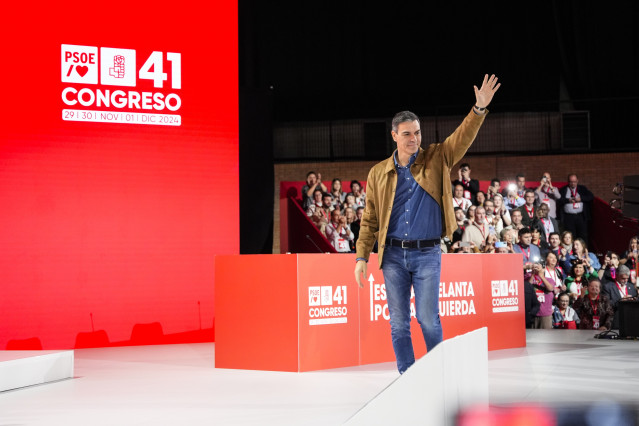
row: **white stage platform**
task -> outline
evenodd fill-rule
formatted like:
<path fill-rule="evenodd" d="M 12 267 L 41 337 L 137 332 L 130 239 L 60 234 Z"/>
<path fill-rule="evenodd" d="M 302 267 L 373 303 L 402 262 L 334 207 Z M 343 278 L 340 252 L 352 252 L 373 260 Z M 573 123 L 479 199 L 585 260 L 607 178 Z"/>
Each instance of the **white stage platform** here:
<path fill-rule="evenodd" d="M 0 393 L 0 425 L 172 425 L 247 424 L 262 425 L 338 425 L 345 422 L 399 376 L 393 363 L 388 363 L 304 373 L 292 373 L 214 369 L 214 344 L 199 344 L 75 350 L 75 379 L 35 386 Z M 526 348 L 488 352 L 489 403 L 493 404 L 524 403 L 578 403 L 607 400 L 637 404 L 639 399 L 636 389 L 639 382 L 639 341 L 593 340 L 594 332 L 566 330 L 529 330 Z"/>
<path fill-rule="evenodd" d="M 53 382 L 74 377 L 73 376 L 74 355 L 73 351 L 68 350 L 64 351 L 0 351 L 0 392 Z"/>

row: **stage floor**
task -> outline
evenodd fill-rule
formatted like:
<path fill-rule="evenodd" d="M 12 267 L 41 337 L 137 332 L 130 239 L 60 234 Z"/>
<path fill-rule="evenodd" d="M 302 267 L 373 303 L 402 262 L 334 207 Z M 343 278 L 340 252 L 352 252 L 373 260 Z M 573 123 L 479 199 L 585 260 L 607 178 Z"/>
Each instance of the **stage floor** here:
<path fill-rule="evenodd" d="M 214 343 L 178 345 L 87 349 L 75 350 L 75 378 L 67 380 L 0 393 L 0 425 L 140 425 L 249 424 L 340 425 L 397 377 L 394 362 L 305 373 L 292 373 L 214 369 Z M 529 330 L 527 334 L 528 347 L 489 352 L 490 404 L 525 403 L 580 403 L 605 399 L 638 404 L 637 384 L 639 379 L 639 341 L 595 340 L 591 331 L 553 330 Z"/>

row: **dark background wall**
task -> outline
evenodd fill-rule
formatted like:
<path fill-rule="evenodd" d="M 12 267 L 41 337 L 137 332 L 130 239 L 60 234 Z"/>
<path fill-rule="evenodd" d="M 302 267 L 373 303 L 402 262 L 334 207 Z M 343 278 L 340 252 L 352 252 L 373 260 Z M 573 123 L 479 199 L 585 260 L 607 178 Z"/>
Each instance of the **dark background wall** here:
<path fill-rule="evenodd" d="M 639 3 L 632 1 L 599 2 L 589 1 L 554 1 L 527 3 L 492 1 L 472 2 L 420 2 L 390 3 L 380 6 L 364 1 L 334 2 L 263 2 L 255 0 L 240 0 L 240 91 L 255 90 L 270 101 L 261 103 L 271 110 L 248 108 L 245 100 L 240 106 L 240 141 L 243 152 L 272 143 L 272 133 L 266 128 L 251 137 L 243 129 L 262 116 L 272 117 L 272 123 L 376 117 L 389 117 L 399 110 L 410 109 L 422 116 L 465 113 L 474 100 L 473 84 L 479 85 L 484 73 L 495 73 L 503 84 L 490 108 L 493 112 L 590 110 L 591 149 L 596 152 L 637 150 L 637 127 L 634 122 L 639 114 Z M 242 179 L 251 183 L 251 200 L 256 191 L 273 200 L 273 178 L 253 176 L 254 164 L 272 163 L 272 158 L 243 156 L 240 161 Z M 242 211 L 249 205 L 247 190 L 242 186 Z M 242 253 L 249 246 L 242 236 Z M 268 242 L 260 242 L 259 247 L 269 247 Z"/>

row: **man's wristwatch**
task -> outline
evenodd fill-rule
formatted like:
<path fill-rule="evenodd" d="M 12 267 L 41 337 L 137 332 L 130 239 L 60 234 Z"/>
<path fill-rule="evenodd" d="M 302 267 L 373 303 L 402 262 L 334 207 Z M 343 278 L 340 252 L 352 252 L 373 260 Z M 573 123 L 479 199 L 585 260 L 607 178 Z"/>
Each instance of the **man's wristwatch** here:
<path fill-rule="evenodd" d="M 479 107 L 478 105 L 474 105 L 474 108 L 479 112 L 484 112 L 486 108 L 484 107 Z"/>

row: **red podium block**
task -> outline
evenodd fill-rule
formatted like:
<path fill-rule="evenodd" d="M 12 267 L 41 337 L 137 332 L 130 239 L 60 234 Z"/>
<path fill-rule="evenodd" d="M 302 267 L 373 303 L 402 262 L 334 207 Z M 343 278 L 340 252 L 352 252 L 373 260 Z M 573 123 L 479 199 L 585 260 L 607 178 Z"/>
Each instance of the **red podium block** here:
<path fill-rule="evenodd" d="M 290 254 L 286 255 L 236 255 L 216 257 L 216 367 L 286 371 L 306 371 L 394 361 L 383 274 L 377 267 L 377 255 L 371 255 L 366 283 L 362 289 L 357 287 L 354 277 L 355 254 Z M 451 254 L 442 256 L 442 270 L 439 290 L 441 319 L 445 339 L 466 333 L 484 326 L 488 328 L 488 350 L 525 347 L 525 324 L 522 259 L 520 254 Z M 414 318 L 411 325 L 416 356 L 421 357 L 426 351 L 419 324 Z"/>

